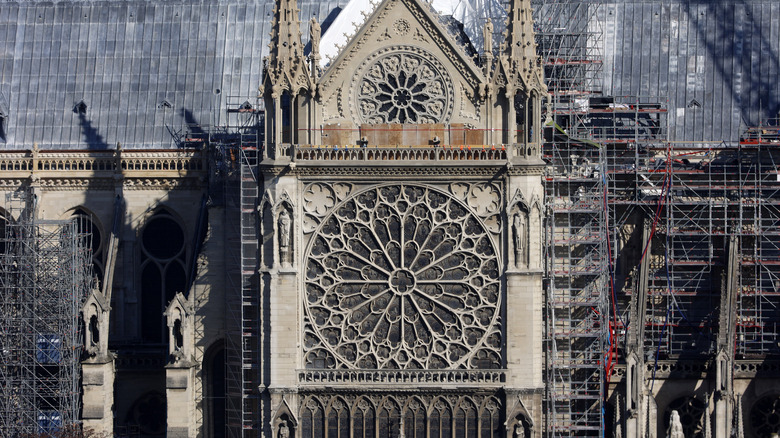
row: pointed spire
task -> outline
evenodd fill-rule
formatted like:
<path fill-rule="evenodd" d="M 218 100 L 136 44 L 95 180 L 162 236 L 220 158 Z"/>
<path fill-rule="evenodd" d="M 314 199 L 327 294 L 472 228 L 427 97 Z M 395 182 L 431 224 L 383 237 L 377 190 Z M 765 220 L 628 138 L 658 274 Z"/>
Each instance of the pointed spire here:
<path fill-rule="evenodd" d="M 508 34 L 506 42 L 506 54 L 513 58 L 520 60 L 536 58 L 536 45 L 534 37 L 532 10 L 530 0 L 511 0 L 509 9 Z"/>
<path fill-rule="evenodd" d="M 533 15 L 531 5 L 531 0 L 511 0 L 508 12 L 507 36 L 503 46 L 503 53 L 508 58 L 515 75 L 523 78 L 526 85 L 543 87 L 543 71 L 540 58 L 537 56 L 536 49 L 535 35 L 533 27 Z"/>
<path fill-rule="evenodd" d="M 301 36 L 299 14 L 299 10 L 297 6 L 297 0 L 277 0 L 275 3 L 272 25 L 272 44 L 275 46 L 270 55 L 272 61 L 285 58 L 291 59 L 303 57 L 303 48 L 301 42 Z"/>
<path fill-rule="evenodd" d="M 301 36 L 299 11 L 296 0 L 276 0 L 273 13 L 270 50 L 267 69 L 270 75 L 270 79 L 275 87 L 281 87 L 295 91 L 308 81 L 308 71 Z M 306 80 L 302 81 L 301 74 Z"/>

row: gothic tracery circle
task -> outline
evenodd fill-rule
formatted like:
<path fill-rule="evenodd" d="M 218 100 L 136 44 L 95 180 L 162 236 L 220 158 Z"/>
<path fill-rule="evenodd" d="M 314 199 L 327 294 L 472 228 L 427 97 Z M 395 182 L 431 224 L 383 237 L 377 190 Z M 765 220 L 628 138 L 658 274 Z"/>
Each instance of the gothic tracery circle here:
<path fill-rule="evenodd" d="M 756 402 L 750 411 L 750 422 L 754 436 L 761 438 L 767 437 L 768 438 L 774 433 L 780 430 L 780 398 L 776 395 L 764 396 Z"/>
<path fill-rule="evenodd" d="M 383 51 L 370 56 L 358 76 L 355 97 L 356 112 L 363 122 L 372 124 L 385 123 L 446 123 L 452 111 L 452 94 L 449 76 L 446 70 L 432 55 L 417 48 L 405 47 L 398 47 L 387 51 Z"/>
<path fill-rule="evenodd" d="M 393 184 L 373 188 L 359 193 L 337 205 L 323 221 L 313 238 L 307 254 L 305 312 L 309 323 L 305 343 L 307 366 L 374 369 L 380 368 L 500 368 L 500 332 L 498 322 L 500 303 L 497 251 L 488 233 L 477 217 L 465 206 L 450 196 L 433 188 L 414 185 Z"/>

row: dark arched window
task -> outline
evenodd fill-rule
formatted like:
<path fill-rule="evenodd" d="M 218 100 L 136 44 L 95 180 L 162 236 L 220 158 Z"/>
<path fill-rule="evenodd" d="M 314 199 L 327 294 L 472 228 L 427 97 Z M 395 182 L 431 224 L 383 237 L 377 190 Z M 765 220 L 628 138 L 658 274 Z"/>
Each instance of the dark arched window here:
<path fill-rule="evenodd" d="M 73 217 L 76 221 L 79 235 L 85 236 L 81 246 L 91 249 L 93 266 L 93 274 L 98 280 L 98 286 L 102 287 L 104 267 L 104 252 L 103 237 L 99 223 L 95 220 L 94 216 L 81 209 L 76 209 L 73 214 Z"/>
<path fill-rule="evenodd" d="M 678 398 L 674 400 L 668 405 L 664 415 L 664 430 L 668 429 L 670 422 L 672 411 L 677 411 L 679 415 L 682 428 L 683 428 L 684 436 L 697 438 L 703 437 L 704 429 L 706 406 L 706 402 L 692 396 Z"/>
<path fill-rule="evenodd" d="M 753 433 L 749 435 L 759 438 L 769 438 L 780 429 L 780 397 L 776 395 L 769 395 L 757 400 L 750 410 L 750 426 Z"/>
<path fill-rule="evenodd" d="M 349 406 L 345 401 L 340 398 L 335 398 L 331 404 L 328 412 L 327 425 L 327 438 L 350 438 L 349 421 Z"/>
<path fill-rule="evenodd" d="M 354 438 L 375 438 L 375 413 L 373 405 L 368 399 L 362 398 L 355 405 L 355 409 L 353 413 L 352 423 L 353 435 Z"/>
<path fill-rule="evenodd" d="M 422 402 L 415 398 L 408 403 L 404 416 L 404 420 L 405 438 L 426 438 L 425 417 L 425 408 Z"/>
<path fill-rule="evenodd" d="M 457 409 L 455 417 L 455 434 L 456 438 L 467 437 L 477 437 L 477 410 L 473 403 L 467 399 L 462 399 Z"/>
<path fill-rule="evenodd" d="M 324 412 L 322 406 L 315 399 L 310 398 L 301 409 L 301 430 L 303 438 L 323 438 L 325 429 Z"/>
<path fill-rule="evenodd" d="M 500 416 L 500 405 L 499 401 L 491 397 L 483 406 L 480 415 L 480 430 L 481 438 L 498 438 L 502 436 L 502 426 Z"/>
<path fill-rule="evenodd" d="M 166 212 L 160 212 L 151 217 L 141 233 L 141 287 L 142 291 L 141 298 L 142 327 L 141 334 L 144 341 L 154 343 L 165 343 L 167 328 L 163 315 L 164 309 L 178 291 L 187 294 L 187 287 L 185 265 L 186 257 L 184 233 L 182 229 L 172 216 Z"/>
<path fill-rule="evenodd" d="M 452 438 L 452 410 L 448 403 L 444 399 L 439 399 L 434 403 L 430 415 L 429 428 L 430 430 L 430 438 Z"/>
<path fill-rule="evenodd" d="M 400 434 L 400 424 L 401 414 L 398 406 L 392 399 L 385 399 L 379 411 L 378 436 L 381 438 L 397 438 Z"/>
<path fill-rule="evenodd" d="M 152 391 L 140 397 L 134 402 L 129 411 L 126 418 L 125 423 L 130 424 L 137 425 L 139 431 L 142 436 L 164 436 L 166 430 L 167 412 L 165 396 L 161 392 Z"/>

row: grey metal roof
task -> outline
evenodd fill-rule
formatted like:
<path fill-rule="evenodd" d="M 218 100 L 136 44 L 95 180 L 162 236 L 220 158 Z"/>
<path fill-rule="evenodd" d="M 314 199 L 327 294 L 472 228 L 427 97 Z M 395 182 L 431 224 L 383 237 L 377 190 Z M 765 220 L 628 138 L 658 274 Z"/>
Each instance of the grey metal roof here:
<path fill-rule="evenodd" d="M 267 54 L 270 16 L 274 2 L 268 0 L 220 0 L 193 2 L 124 1 L 1 2 L 0 9 L 0 102 L 7 101 L 8 113 L 5 144 L 0 139 L 0 148 L 13 149 L 30 148 L 35 142 L 42 148 L 113 148 L 119 141 L 125 148 L 174 147 L 173 138 L 185 132 L 189 123 L 215 124 L 222 113 L 221 108 L 231 99 L 239 103 L 257 96 L 263 57 Z M 304 1 L 301 5 L 301 19 L 316 13 L 324 19 L 346 1 Z M 86 105 L 86 113 L 80 114 L 74 108 L 82 100 Z"/>
<path fill-rule="evenodd" d="M 35 2 L 0 0 L 0 112 L 7 115 L 4 140 L 0 137 L 0 149 L 26 149 L 38 142 L 40 148 L 113 148 L 118 141 L 126 148 L 175 147 L 174 138 L 186 132 L 188 123 L 219 124 L 227 101 L 236 104 L 255 97 L 261 81 L 262 56 L 266 55 L 272 0 L 202 0 L 193 2 L 137 0 Z M 704 2 L 679 0 L 633 1 L 611 0 L 602 6 L 605 37 L 604 92 L 616 95 L 649 95 L 667 98 L 674 140 L 735 140 L 743 124 L 756 124 L 763 118 L 776 115 L 780 105 L 780 3 L 775 0 L 727 0 Z M 315 14 L 323 21 L 332 20 L 346 0 L 305 0 L 300 2 L 302 22 Z M 87 111 L 82 114 L 74 107 L 83 100 Z M 688 108 L 694 98 L 702 107 Z"/>
<path fill-rule="evenodd" d="M 745 125 L 756 125 L 770 117 L 776 117 L 780 108 L 780 4 L 777 0 L 753 1 L 667 1 L 646 1 L 620 2 L 605 5 L 605 92 L 614 95 L 652 95 L 668 99 L 670 136 L 673 140 L 704 141 L 736 140 Z"/>

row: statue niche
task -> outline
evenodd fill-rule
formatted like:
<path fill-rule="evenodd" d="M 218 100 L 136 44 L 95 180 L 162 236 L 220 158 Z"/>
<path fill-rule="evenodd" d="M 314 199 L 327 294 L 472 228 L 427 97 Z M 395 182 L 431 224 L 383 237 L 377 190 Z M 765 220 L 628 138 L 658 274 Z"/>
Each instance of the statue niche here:
<path fill-rule="evenodd" d="M 292 216 L 287 205 L 283 204 L 280 208 L 277 218 L 277 230 L 279 250 L 279 260 L 280 266 L 285 267 L 292 266 Z"/>
<path fill-rule="evenodd" d="M 514 246 L 515 263 L 515 267 L 519 269 L 528 268 L 529 240 L 528 230 L 529 218 L 529 210 L 524 204 L 517 204 L 512 211 L 511 219 L 512 227 L 512 234 Z"/>

